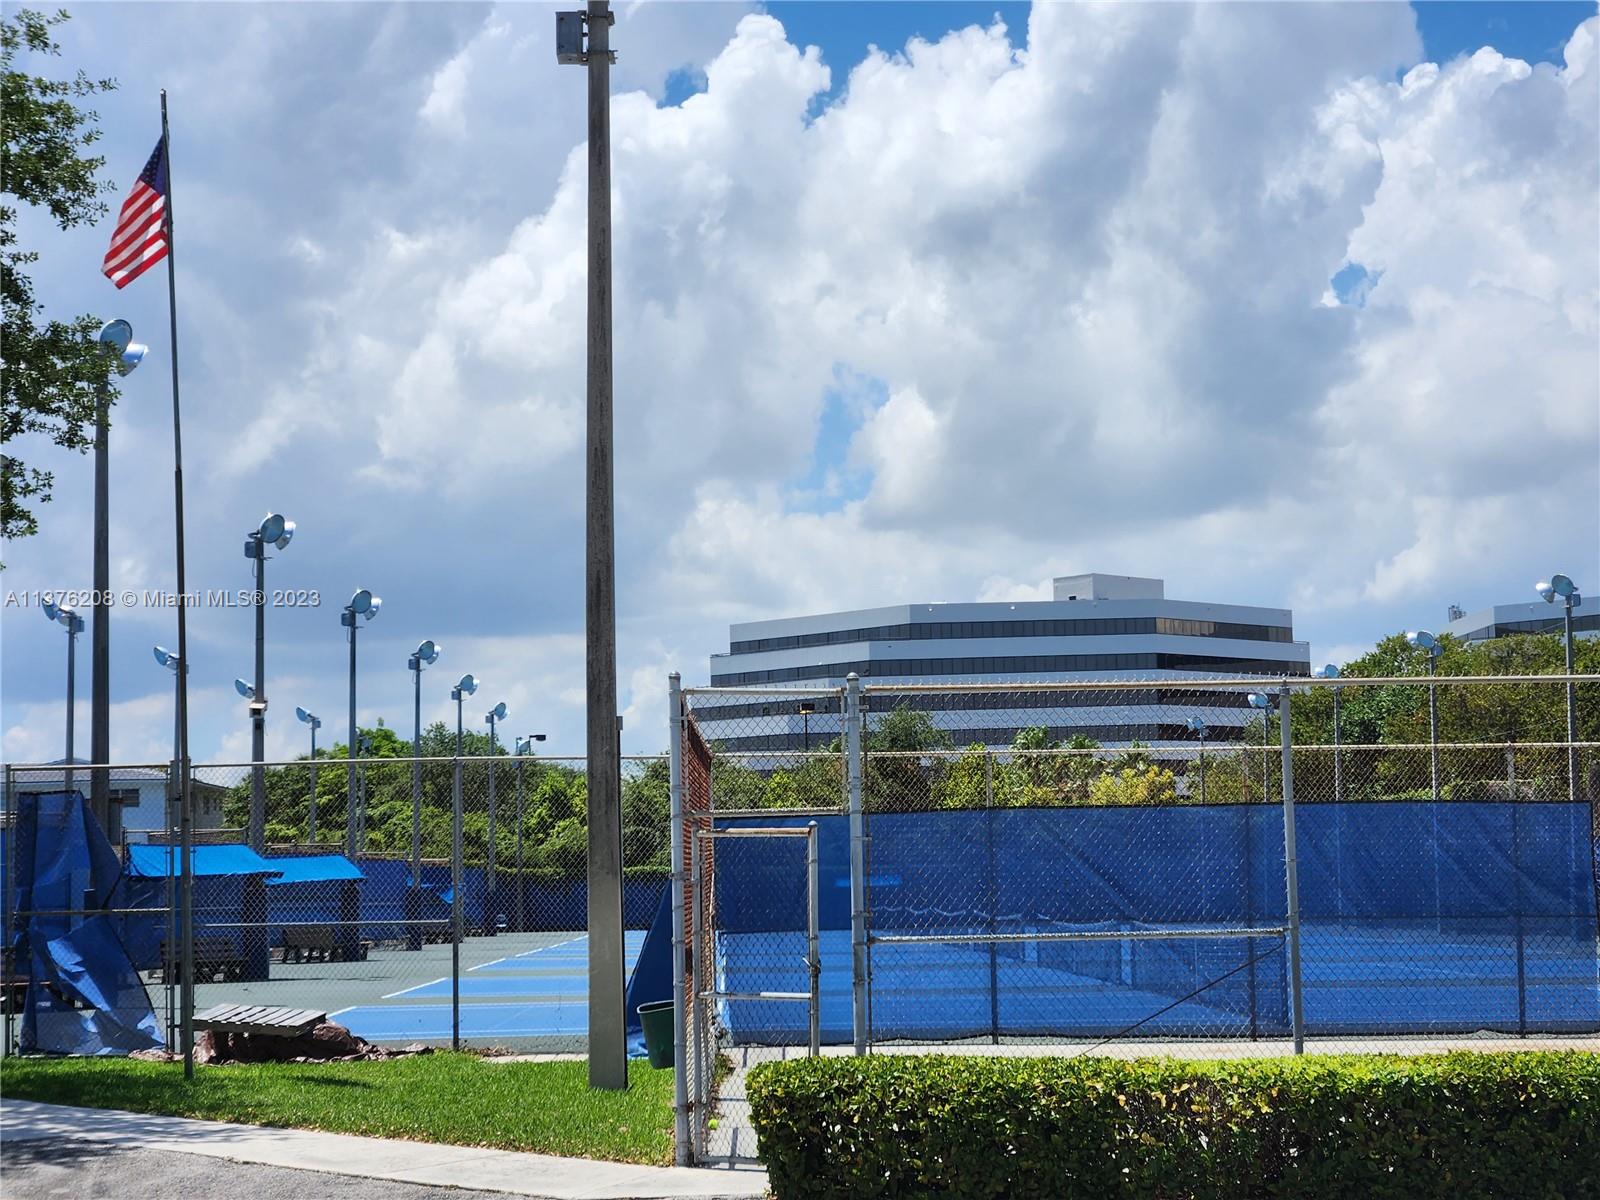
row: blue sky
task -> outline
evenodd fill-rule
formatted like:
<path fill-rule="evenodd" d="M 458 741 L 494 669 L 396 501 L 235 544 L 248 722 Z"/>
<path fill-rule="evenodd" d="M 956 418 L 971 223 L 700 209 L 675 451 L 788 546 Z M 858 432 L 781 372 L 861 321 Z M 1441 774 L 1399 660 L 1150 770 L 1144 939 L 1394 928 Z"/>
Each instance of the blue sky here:
<path fill-rule="evenodd" d="M 1170 597 L 1290 606 L 1316 661 L 1353 655 L 1386 633 L 1523 596 L 1553 569 L 1600 581 L 1599 231 L 1594 4 L 1048 5 L 994 4 L 619 4 L 615 85 L 619 629 L 628 747 L 659 750 L 666 672 L 700 680 L 733 621 L 910 601 L 1042 598 L 1051 575 L 1092 570 L 1166 577 Z M 446 685 L 465 670 L 484 678 L 483 709 L 506 700 L 513 733 L 548 731 L 553 753 L 582 747 L 583 73 L 553 64 L 551 5 L 430 4 L 86 4 L 72 8 L 62 65 L 122 82 L 98 103 L 115 206 L 155 141 L 158 88 L 173 98 L 191 585 L 246 587 L 241 538 L 270 506 L 300 523 L 295 543 L 269 564 L 269 587 L 317 588 L 322 606 L 269 612 L 269 752 L 303 749 L 292 707 L 344 712 L 344 649 L 336 610 L 358 585 L 384 596 L 383 615 L 362 631 L 361 719 L 409 726 L 408 651 L 425 636 L 446 647 L 423 696 L 428 719 L 451 719 Z M 112 438 L 114 588 L 172 586 L 165 282 L 156 272 L 117 294 L 97 274 L 108 224 L 61 233 L 25 212 L 21 235 L 43 254 L 34 277 L 48 311 L 127 317 L 152 354 L 125 387 Z M 59 754 L 62 646 L 37 613 L 0 609 L 0 733 L 8 762 Z M 58 478 L 40 536 L 6 546 L 7 591 L 88 586 L 91 461 L 32 441 L 19 449 Z M 149 653 L 173 638 L 171 612 L 133 608 L 113 617 L 114 749 L 120 759 L 163 759 L 170 734 L 170 684 Z M 249 613 L 208 608 L 192 618 L 197 754 L 215 760 L 247 752 L 245 713 L 230 684 L 250 663 Z"/>

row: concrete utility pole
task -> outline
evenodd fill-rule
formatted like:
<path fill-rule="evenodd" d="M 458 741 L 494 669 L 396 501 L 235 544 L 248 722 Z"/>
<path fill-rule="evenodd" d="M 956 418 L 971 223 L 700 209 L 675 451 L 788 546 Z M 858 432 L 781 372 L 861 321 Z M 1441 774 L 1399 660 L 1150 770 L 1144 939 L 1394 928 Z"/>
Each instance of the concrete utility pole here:
<path fill-rule="evenodd" d="M 614 18 L 607 0 L 589 0 L 586 12 L 557 13 L 557 62 L 586 64 L 588 71 L 588 246 L 586 632 L 588 820 L 589 1086 L 618 1091 L 627 1087 L 624 997 L 620 753 L 616 706 L 612 377 L 611 211 L 609 109 L 610 27 Z"/>

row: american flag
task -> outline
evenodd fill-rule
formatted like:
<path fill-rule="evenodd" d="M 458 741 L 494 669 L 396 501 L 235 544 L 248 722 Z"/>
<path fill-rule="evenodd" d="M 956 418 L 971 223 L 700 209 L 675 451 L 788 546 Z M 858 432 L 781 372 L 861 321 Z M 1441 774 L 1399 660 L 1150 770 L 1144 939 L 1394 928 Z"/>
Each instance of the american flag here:
<path fill-rule="evenodd" d="M 169 185 L 165 143 L 163 138 L 157 145 L 122 207 L 102 269 L 119 290 L 165 257 L 169 249 L 165 223 L 166 199 Z"/>

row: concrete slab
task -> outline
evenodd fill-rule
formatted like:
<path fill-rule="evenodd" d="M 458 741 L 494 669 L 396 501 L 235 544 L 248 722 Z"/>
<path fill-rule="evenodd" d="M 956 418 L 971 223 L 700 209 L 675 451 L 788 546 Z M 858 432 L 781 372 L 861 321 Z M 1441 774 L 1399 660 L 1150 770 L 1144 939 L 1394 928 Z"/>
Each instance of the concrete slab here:
<path fill-rule="evenodd" d="M 3 1107 L 4 1143 L 72 1139 L 116 1146 L 177 1152 L 245 1162 L 413 1184 L 471 1189 L 561 1200 L 731 1200 L 767 1195 L 767 1177 L 761 1170 L 664 1168 L 468 1147 L 244 1125 L 8 1100 Z"/>

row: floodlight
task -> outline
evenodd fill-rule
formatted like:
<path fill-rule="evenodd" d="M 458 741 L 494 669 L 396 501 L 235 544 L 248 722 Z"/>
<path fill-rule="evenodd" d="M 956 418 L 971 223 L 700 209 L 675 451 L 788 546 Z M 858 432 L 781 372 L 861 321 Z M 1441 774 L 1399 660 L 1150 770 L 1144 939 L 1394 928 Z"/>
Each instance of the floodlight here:
<path fill-rule="evenodd" d="M 1556 595 L 1551 583 L 1547 581 L 1540 580 L 1535 586 L 1535 589 L 1542 599 L 1549 603 L 1553 603 Z"/>
<path fill-rule="evenodd" d="M 1556 574 L 1551 577 L 1550 586 L 1554 593 L 1564 598 L 1572 596 L 1577 592 L 1576 586 L 1571 578 L 1563 574 Z"/>
<path fill-rule="evenodd" d="M 1406 635 L 1406 639 L 1411 646 L 1425 650 L 1430 654 L 1438 654 L 1440 646 L 1436 638 L 1431 632 L 1424 630 L 1409 631 Z"/>
<path fill-rule="evenodd" d="M 1208 730 L 1208 726 L 1204 720 L 1197 716 L 1192 716 L 1187 719 L 1186 724 L 1189 730 L 1203 737 Z"/>
<path fill-rule="evenodd" d="M 115 365 L 118 375 L 125 377 L 133 372 L 140 364 L 148 352 L 148 346 L 138 343 L 131 343 L 122 352 Z"/>
<path fill-rule="evenodd" d="M 158 645 L 153 647 L 153 655 L 158 664 L 169 669 L 176 670 L 179 663 L 179 656 Z"/>
<path fill-rule="evenodd" d="M 495 722 L 506 719 L 507 713 L 507 707 L 504 702 L 500 702 L 490 712 L 486 717 L 486 721 Z"/>
<path fill-rule="evenodd" d="M 480 682 L 475 676 L 469 673 L 462 676 L 454 690 L 462 695 L 470 695 L 475 693 L 478 689 Z"/>
<path fill-rule="evenodd" d="M 116 319 L 103 325 L 97 335 L 97 341 L 103 346 L 112 350 L 119 356 L 129 349 L 132 337 L 131 323 L 123 319 Z"/>
<path fill-rule="evenodd" d="M 81 632 L 83 628 L 83 621 L 72 607 L 46 600 L 41 606 L 47 619 L 60 624 L 71 633 Z"/>
<path fill-rule="evenodd" d="M 1336 679 L 1340 677 L 1340 671 L 1339 667 L 1333 664 L 1327 664 L 1317 673 L 1319 677 L 1329 679 Z"/>
<path fill-rule="evenodd" d="M 1256 692 L 1251 692 L 1248 697 L 1248 701 L 1251 707 L 1263 710 L 1271 708 L 1271 699 L 1267 694 Z"/>
<path fill-rule="evenodd" d="M 312 726 L 314 728 L 320 727 L 321 722 L 319 718 L 309 712 L 302 707 L 297 706 L 295 711 L 298 719 L 302 722 Z"/>
<path fill-rule="evenodd" d="M 437 660 L 442 650 L 440 645 L 431 640 L 424 640 L 417 648 L 413 656 L 425 665 L 431 665 Z"/>
<path fill-rule="evenodd" d="M 374 619 L 378 614 L 382 604 L 381 598 L 373 596 L 370 604 L 363 615 L 367 621 Z"/>
<path fill-rule="evenodd" d="M 59 618 L 60 609 L 51 601 L 47 599 L 42 602 L 42 610 L 47 619 L 53 622 L 57 621 Z"/>
<path fill-rule="evenodd" d="M 269 513 L 262 521 L 258 529 L 257 535 L 261 542 L 272 542 L 280 549 L 286 548 L 292 539 L 296 527 L 294 522 L 285 518 L 281 514 Z"/>
<path fill-rule="evenodd" d="M 255 697 L 255 690 L 251 685 L 241 678 L 235 678 L 234 683 L 236 690 L 240 695 L 248 700 L 253 700 Z"/>
<path fill-rule="evenodd" d="M 356 614 L 365 614 L 372 610 L 379 602 L 369 589 L 362 588 L 357 590 L 353 595 L 347 607 Z"/>

